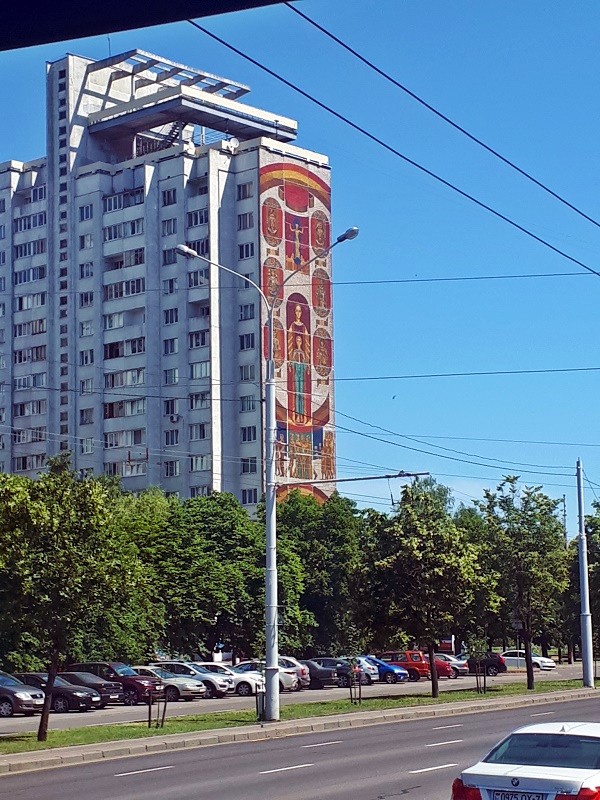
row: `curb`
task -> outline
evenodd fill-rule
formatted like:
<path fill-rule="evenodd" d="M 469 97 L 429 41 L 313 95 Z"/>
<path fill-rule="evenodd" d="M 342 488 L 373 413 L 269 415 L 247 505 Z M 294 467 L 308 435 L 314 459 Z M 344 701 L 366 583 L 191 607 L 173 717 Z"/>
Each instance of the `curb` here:
<path fill-rule="evenodd" d="M 537 695 L 519 695 L 503 700 L 480 700 L 475 703 L 462 701 L 445 703 L 439 706 L 427 706 L 366 712 L 356 712 L 285 722 L 269 723 L 265 726 L 251 725 L 238 728 L 210 730 L 197 733 L 173 734 L 157 737 L 70 747 L 16 754 L 0 758 L 0 776 L 18 773 L 133 756 L 150 755 L 166 751 L 211 746 L 228 743 L 255 741 L 326 731 L 456 715 L 467 713 L 481 713 L 506 710 L 522 707 L 591 698 L 597 695 L 593 689 L 577 689 Z"/>

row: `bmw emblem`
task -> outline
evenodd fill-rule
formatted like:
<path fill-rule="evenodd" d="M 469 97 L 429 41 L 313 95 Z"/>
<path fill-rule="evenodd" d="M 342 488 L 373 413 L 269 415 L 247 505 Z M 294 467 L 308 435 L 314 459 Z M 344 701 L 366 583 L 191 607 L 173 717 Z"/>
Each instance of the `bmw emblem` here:
<path fill-rule="evenodd" d="M 511 781 L 511 783 L 513 787 L 517 787 L 518 786 L 520 782 L 518 778 L 512 778 Z"/>

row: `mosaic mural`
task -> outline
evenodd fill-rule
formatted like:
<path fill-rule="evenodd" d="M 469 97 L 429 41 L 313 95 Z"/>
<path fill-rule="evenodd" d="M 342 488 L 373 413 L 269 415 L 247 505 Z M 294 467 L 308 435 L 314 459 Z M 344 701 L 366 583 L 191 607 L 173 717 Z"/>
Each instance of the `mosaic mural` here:
<path fill-rule="evenodd" d="M 323 168 L 305 166 L 295 161 L 276 161 L 261 165 L 260 175 L 262 287 L 268 297 L 275 298 L 274 325 L 274 354 L 277 388 L 277 437 L 275 457 L 277 481 L 282 485 L 278 493 L 281 497 L 290 490 L 285 484 L 298 483 L 300 489 L 324 500 L 333 491 L 334 485 L 302 486 L 302 481 L 331 480 L 335 479 L 335 440 L 333 426 L 333 354 L 331 268 L 327 249 L 330 243 L 330 202 L 329 171 Z M 265 323 L 263 340 L 264 356 L 268 359 L 268 331 Z M 292 272 L 296 273 L 282 289 L 282 283 Z"/>

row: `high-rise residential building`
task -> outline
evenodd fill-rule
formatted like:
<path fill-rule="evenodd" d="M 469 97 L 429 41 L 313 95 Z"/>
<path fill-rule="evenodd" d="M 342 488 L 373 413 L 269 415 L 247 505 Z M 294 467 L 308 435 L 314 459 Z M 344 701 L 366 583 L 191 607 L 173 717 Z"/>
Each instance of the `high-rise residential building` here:
<path fill-rule="evenodd" d="M 333 412 L 329 165 L 326 157 L 294 146 L 297 122 L 242 103 L 247 86 L 137 50 L 97 61 L 70 55 L 47 66 L 47 157 L 28 162 L 0 163 L 0 469 L 35 476 L 49 455 L 71 451 L 73 466 L 82 473 L 121 476 L 125 488 L 135 492 L 154 484 L 183 498 L 228 490 L 250 508 L 260 500 L 264 486 L 264 382 L 267 340 L 265 310 L 252 280 L 273 300 L 277 401 L 276 471 L 282 494 L 293 483 L 335 479 Z M 213 263 L 177 255 L 176 245 L 186 244 Z M 325 497 L 334 486 L 320 483 L 306 490 Z M 239 279 L 216 266 L 217 262 L 241 274 Z"/>

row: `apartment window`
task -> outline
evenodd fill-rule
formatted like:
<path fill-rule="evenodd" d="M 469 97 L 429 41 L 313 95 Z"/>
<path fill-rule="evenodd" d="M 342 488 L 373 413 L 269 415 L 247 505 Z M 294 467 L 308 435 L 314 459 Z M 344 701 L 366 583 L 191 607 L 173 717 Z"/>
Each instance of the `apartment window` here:
<path fill-rule="evenodd" d="M 165 446 L 174 446 L 178 445 L 179 441 L 179 429 L 169 429 L 164 432 L 165 434 L 164 440 L 165 442 Z"/>
<path fill-rule="evenodd" d="M 82 221 L 92 219 L 93 215 L 93 204 L 87 204 L 79 207 L 79 220 Z M 65 161 L 67 156 L 64 156 Z"/>
<path fill-rule="evenodd" d="M 255 313 L 255 307 L 253 303 L 247 304 L 240 305 L 240 321 L 246 320 L 250 320 L 254 319 Z"/>
<path fill-rule="evenodd" d="M 244 382 L 251 381 L 255 381 L 255 367 L 254 363 L 249 365 L 244 365 L 240 366 L 240 381 Z"/>
<path fill-rule="evenodd" d="M 192 272 L 188 273 L 188 288 L 193 288 L 201 286 L 207 284 L 209 279 L 209 272 L 208 267 L 204 269 L 199 269 Z"/>
<path fill-rule="evenodd" d="M 66 138 L 62 138 L 60 139 L 59 140 L 59 148 L 64 148 L 68 145 L 67 144 Z"/>
<path fill-rule="evenodd" d="M 249 333 L 243 334 L 239 336 L 239 347 L 240 351 L 254 349 L 255 345 L 255 333 Z"/>
<path fill-rule="evenodd" d="M 80 292 L 79 298 L 80 302 L 79 301 L 80 308 L 91 307 L 93 304 L 94 295 L 93 291 Z"/>
<path fill-rule="evenodd" d="M 178 399 L 174 398 L 173 399 L 163 400 L 163 411 L 164 415 L 169 416 L 178 414 Z"/>
<path fill-rule="evenodd" d="M 93 237 L 91 233 L 87 233 L 79 236 L 79 250 L 88 249 L 93 247 Z"/>
<path fill-rule="evenodd" d="M 93 349 L 87 349 L 85 350 L 81 350 L 79 354 L 80 356 L 79 362 L 81 366 L 90 365 L 94 363 L 94 353 Z"/>
<path fill-rule="evenodd" d="M 46 238 L 40 239 L 19 244 L 14 247 L 14 257 L 17 258 L 27 257 L 35 255 L 46 253 Z"/>
<path fill-rule="evenodd" d="M 37 187 L 33 187 L 31 191 L 31 202 L 35 202 L 46 199 L 46 184 Z"/>
<path fill-rule="evenodd" d="M 80 381 L 80 395 L 91 394 L 94 392 L 93 386 L 93 378 L 87 378 Z"/>
<path fill-rule="evenodd" d="M 240 410 L 243 412 L 254 411 L 256 407 L 256 400 L 255 395 L 249 395 L 247 396 L 242 396 L 240 399 Z"/>
<path fill-rule="evenodd" d="M 179 460 L 169 460 L 164 462 L 164 477 L 177 477 L 180 473 L 180 464 Z"/>
<path fill-rule="evenodd" d="M 67 174 L 67 168 L 65 167 L 60 167 L 59 172 L 59 176 L 61 177 L 65 177 Z"/>
<path fill-rule="evenodd" d="M 5 198 L 1 198 L 0 201 L 0 213 L 5 213 L 6 209 L 6 202 Z"/>
<path fill-rule="evenodd" d="M 257 472 L 257 457 L 250 457 L 248 458 L 241 458 L 241 470 L 242 474 L 253 474 Z"/>
<path fill-rule="evenodd" d="M 162 191 L 162 205 L 167 206 L 172 205 L 176 203 L 176 188 L 171 188 Z"/>
<path fill-rule="evenodd" d="M 208 392 L 199 392 L 197 393 L 193 393 L 189 395 L 189 406 L 190 410 L 208 409 L 210 404 L 210 397 Z"/>
<path fill-rule="evenodd" d="M 253 182 L 252 181 L 238 184 L 237 189 L 237 199 L 238 201 L 250 198 L 253 196 Z"/>
<path fill-rule="evenodd" d="M 202 471 L 210 469 L 210 455 L 198 455 L 190 457 L 190 472 L 195 472 Z"/>
<path fill-rule="evenodd" d="M 238 256 L 240 260 L 251 258 L 254 256 L 254 245 L 253 241 L 248 243 L 240 244 L 238 247 Z"/>
<path fill-rule="evenodd" d="M 194 331 L 189 334 L 189 348 L 194 349 L 206 346 L 208 345 L 208 330 L 203 330 L 201 331 Z"/>
<path fill-rule="evenodd" d="M 238 214 L 237 220 L 238 224 L 238 231 L 250 229 L 254 227 L 253 212 L 245 212 L 247 213 Z"/>
<path fill-rule="evenodd" d="M 199 180 L 197 190 L 197 194 L 199 196 L 208 194 L 208 181 L 207 177 L 204 177 Z"/>
<path fill-rule="evenodd" d="M 258 500 L 258 490 L 255 488 L 251 489 L 242 489 L 242 505 L 253 505 L 257 504 Z"/>
<path fill-rule="evenodd" d="M 113 372 L 108 372 L 104 374 L 104 387 L 108 389 L 118 387 L 143 385 L 145 378 L 145 369 L 140 367 L 132 369 Z"/>
<path fill-rule="evenodd" d="M 104 315 L 103 320 L 104 326 L 104 330 L 109 330 L 117 328 L 120 328 L 124 326 L 124 316 L 123 312 L 118 312 L 116 313 Z"/>
<path fill-rule="evenodd" d="M 59 110 L 58 119 L 61 120 L 65 120 L 66 118 L 66 111 L 62 110 L 60 112 Z"/>
<path fill-rule="evenodd" d="M 167 309 L 163 311 L 163 317 L 165 326 L 169 324 L 174 324 L 178 322 L 178 308 L 172 308 L 171 309 Z"/>
<path fill-rule="evenodd" d="M 93 262 L 86 262 L 79 265 L 80 280 L 81 279 L 89 278 L 93 277 Z"/>
<path fill-rule="evenodd" d="M 203 361 L 190 364 L 190 380 L 196 380 L 206 378 L 210 376 L 210 361 Z"/>
<path fill-rule="evenodd" d="M 257 437 L 257 431 L 256 426 L 245 426 L 240 428 L 241 438 L 241 442 L 255 442 Z"/>
<path fill-rule="evenodd" d="M 177 233 L 177 218 L 170 218 L 162 221 L 162 235 L 165 236 L 175 234 Z"/>
<path fill-rule="evenodd" d="M 46 225 L 47 219 L 46 212 L 44 211 L 18 217 L 13 221 L 13 231 L 16 233 L 32 229 Z"/>
<path fill-rule="evenodd" d="M 172 278 L 163 280 L 163 294 L 167 295 L 175 293 L 177 291 L 178 285 L 177 278 Z"/>
<path fill-rule="evenodd" d="M 209 220 L 208 213 L 208 207 L 188 212 L 187 217 L 187 227 L 194 227 L 203 224 L 207 224 Z"/>
<path fill-rule="evenodd" d="M 207 236 L 205 238 L 197 240 L 190 241 L 186 241 L 186 245 L 189 247 L 201 256 L 208 256 L 209 252 L 209 240 Z"/>
<path fill-rule="evenodd" d="M 207 438 L 208 426 L 203 423 L 195 423 L 189 425 L 189 437 L 190 441 L 194 441 L 203 440 Z"/>
<path fill-rule="evenodd" d="M 191 498 L 201 497 L 205 497 L 211 494 L 210 486 L 206 485 L 202 485 L 198 486 L 194 486 L 190 487 L 190 494 Z"/>
<path fill-rule="evenodd" d="M 93 424 L 93 408 L 86 408 L 84 409 L 80 409 L 80 425 Z"/>
<path fill-rule="evenodd" d="M 93 453 L 94 449 L 94 441 L 91 437 L 89 438 L 84 438 L 80 439 L 80 450 L 81 454 L 89 454 Z"/>
<path fill-rule="evenodd" d="M 169 248 L 163 250 L 162 257 L 162 262 L 163 266 L 175 264 L 177 260 L 177 254 L 175 248 Z"/>
<path fill-rule="evenodd" d="M 94 334 L 93 320 L 88 320 L 80 322 L 80 337 L 90 336 Z"/>
<path fill-rule="evenodd" d="M 6 237 L 6 225 L 2 224 L 0 226 L 0 239 L 5 239 Z"/>
<path fill-rule="evenodd" d="M 144 190 L 141 186 L 140 188 L 135 189 L 103 197 L 103 212 L 108 213 L 125 208 L 144 203 Z"/>
<path fill-rule="evenodd" d="M 166 355 L 176 354 L 178 351 L 178 338 L 171 338 L 163 340 L 163 354 Z"/>
<path fill-rule="evenodd" d="M 164 385 L 173 385 L 178 383 L 179 379 L 179 373 L 178 368 L 171 368 L 169 369 L 163 370 L 164 380 Z"/>

